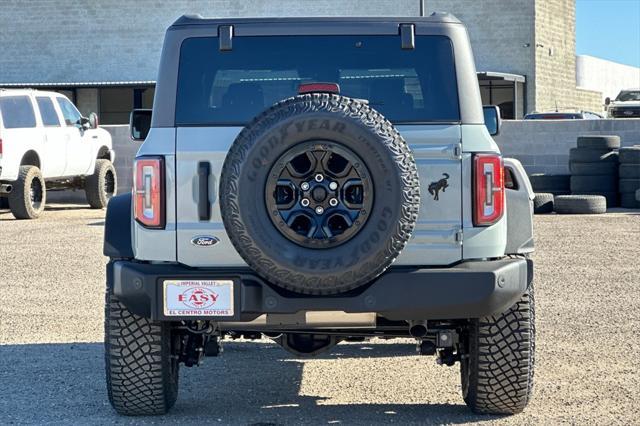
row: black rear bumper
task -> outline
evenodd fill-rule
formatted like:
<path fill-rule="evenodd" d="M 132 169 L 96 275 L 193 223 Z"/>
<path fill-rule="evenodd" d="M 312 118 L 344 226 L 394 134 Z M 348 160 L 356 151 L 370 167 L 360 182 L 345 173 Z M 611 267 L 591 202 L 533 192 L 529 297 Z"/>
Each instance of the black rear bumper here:
<path fill-rule="evenodd" d="M 370 284 L 348 294 L 325 296 L 310 296 L 287 292 L 267 283 L 249 269 L 195 269 L 173 264 L 152 264 L 121 260 L 112 261 L 107 266 L 107 280 L 115 295 L 135 314 L 153 319 L 174 321 L 181 318 L 164 316 L 162 282 L 167 279 L 229 279 L 234 281 L 235 312 L 233 317 L 188 317 L 188 319 L 211 319 L 215 321 L 250 321 L 263 314 L 292 314 L 302 311 L 343 311 L 349 313 L 375 312 L 391 320 L 465 319 L 482 317 L 504 311 L 518 300 L 533 280 L 533 264 L 530 259 L 516 258 L 505 258 L 491 261 L 465 261 L 453 267 L 421 269 L 399 267 L 390 269 Z"/>

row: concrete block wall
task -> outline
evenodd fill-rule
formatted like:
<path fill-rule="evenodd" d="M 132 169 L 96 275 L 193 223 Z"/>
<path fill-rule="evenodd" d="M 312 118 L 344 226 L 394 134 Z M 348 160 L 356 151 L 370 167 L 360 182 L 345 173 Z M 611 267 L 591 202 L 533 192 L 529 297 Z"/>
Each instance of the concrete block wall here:
<path fill-rule="evenodd" d="M 451 12 L 464 23 L 467 28 L 472 45 L 477 71 L 496 71 L 524 75 L 527 80 L 527 96 L 528 104 L 524 111 L 531 111 L 535 109 L 534 98 L 534 86 L 535 66 L 533 54 L 534 50 L 535 0 L 484 0 L 480 1 L 466 0 L 425 0 L 428 13 L 435 11 L 444 11 Z"/>
<path fill-rule="evenodd" d="M 201 14 L 208 17 L 357 16 L 419 16 L 419 0 L 354 0 L 350 1 L 332 0 L 253 0 L 249 1 L 227 0 L 175 0 L 169 1 L 147 0 L 114 0 L 104 1 L 82 0 L 0 0 L 0 28 L 2 51 L 0 58 L 0 83 L 38 83 L 144 81 L 155 80 L 165 31 L 168 26 L 183 14 Z"/>
<path fill-rule="evenodd" d="M 558 108 L 573 108 L 591 111 L 598 113 L 603 111 L 602 94 L 598 92 L 581 90 L 577 89 L 576 78 L 576 44 L 575 33 L 576 15 L 575 0 L 544 0 L 535 2 L 535 92 L 534 103 L 537 111 L 552 111 Z"/>
<path fill-rule="evenodd" d="M 521 161 L 528 173 L 569 174 L 568 162 L 570 148 L 576 147 L 576 138 L 581 135 L 619 135 L 623 146 L 629 146 L 640 143 L 640 119 L 604 119 L 600 120 L 541 120 L 503 121 L 500 134 L 494 138 L 504 156 L 513 157 Z"/>

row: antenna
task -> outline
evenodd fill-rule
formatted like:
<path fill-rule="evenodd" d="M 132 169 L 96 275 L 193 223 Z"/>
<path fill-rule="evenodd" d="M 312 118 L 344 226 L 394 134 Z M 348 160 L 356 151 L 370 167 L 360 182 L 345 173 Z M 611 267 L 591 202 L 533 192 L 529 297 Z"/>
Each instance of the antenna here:
<path fill-rule="evenodd" d="M 420 0 L 420 16 L 423 17 L 425 16 L 425 0 Z"/>

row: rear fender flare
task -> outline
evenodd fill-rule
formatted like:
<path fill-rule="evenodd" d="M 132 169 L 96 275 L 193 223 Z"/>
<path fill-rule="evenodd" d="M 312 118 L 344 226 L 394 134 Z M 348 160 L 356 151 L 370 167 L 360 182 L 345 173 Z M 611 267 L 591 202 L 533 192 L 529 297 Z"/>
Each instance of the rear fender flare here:
<path fill-rule="evenodd" d="M 119 195 L 110 199 L 107 208 L 105 223 L 105 233 L 103 251 L 104 255 L 114 259 L 130 259 L 134 258 L 132 242 L 132 232 L 131 228 L 132 220 L 132 197 L 130 193 Z"/>

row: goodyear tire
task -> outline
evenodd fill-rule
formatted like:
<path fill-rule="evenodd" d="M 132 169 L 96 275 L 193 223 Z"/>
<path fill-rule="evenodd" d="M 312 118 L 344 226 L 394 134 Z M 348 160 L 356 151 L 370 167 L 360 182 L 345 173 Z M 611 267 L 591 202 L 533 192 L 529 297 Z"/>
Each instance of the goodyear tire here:
<path fill-rule="evenodd" d="M 115 168 L 109 160 L 103 159 L 96 160 L 95 170 L 93 175 L 87 176 L 85 184 L 85 190 L 86 198 L 91 208 L 98 209 L 102 209 L 106 207 L 109 200 L 116 195 L 117 187 L 117 178 Z"/>
<path fill-rule="evenodd" d="M 463 338 L 463 345 L 466 349 L 467 357 L 461 361 L 461 378 L 463 398 L 472 411 L 482 414 L 513 414 L 521 412 L 527 405 L 532 395 L 535 359 L 535 314 L 534 289 L 532 284 L 528 290 L 517 303 L 503 313 L 471 321 L 467 334 Z"/>
<path fill-rule="evenodd" d="M 44 179 L 39 168 L 35 166 L 25 165 L 27 166 L 20 166 L 18 178 L 13 184 L 13 189 L 9 196 L 9 206 L 12 213 L 16 219 L 33 219 L 38 218 L 44 209 L 46 201 L 46 187 Z"/>
<path fill-rule="evenodd" d="M 534 204 L 534 214 L 543 214 L 552 213 L 554 210 L 554 195 L 550 193 L 535 193 Z"/>
<path fill-rule="evenodd" d="M 565 196 L 557 196 L 554 201 L 555 203 L 555 212 L 561 214 L 599 214 L 606 213 L 607 204 L 605 197 L 597 195 L 567 195 Z"/>
<path fill-rule="evenodd" d="M 617 176 L 618 170 L 618 165 L 613 162 L 570 162 L 569 166 L 572 176 Z"/>
<path fill-rule="evenodd" d="M 618 188 L 618 180 L 616 176 L 571 176 L 571 189 L 572 193 L 583 192 L 581 191 L 598 192 L 600 191 L 605 192 L 617 192 Z"/>
<path fill-rule="evenodd" d="M 105 361 L 108 398 L 112 406 L 119 414 L 132 416 L 137 415 L 156 415 L 165 414 L 176 402 L 178 391 L 178 362 L 172 355 L 170 323 L 157 322 L 133 314 L 112 294 L 111 290 L 107 290 L 105 306 Z"/>
<path fill-rule="evenodd" d="M 260 275 L 271 283 L 292 291 L 309 294 L 333 294 L 347 291 L 369 282 L 386 270 L 405 246 L 414 228 L 419 206 L 419 183 L 416 165 L 408 145 L 390 122 L 364 102 L 342 96 L 323 94 L 306 94 L 287 99 L 273 106 L 254 119 L 238 136 L 226 157 L 221 176 L 221 213 L 226 230 L 234 246 L 246 262 Z M 353 210 L 354 218 L 338 217 L 328 205 L 314 205 L 325 201 L 331 190 L 338 210 L 352 205 L 363 206 Z M 358 183 L 357 188 L 338 185 L 338 176 L 345 173 L 346 164 Z M 284 213 L 280 206 L 288 202 L 293 212 Z M 337 200 L 349 190 L 349 199 Z M 335 187 L 316 188 L 329 183 Z M 333 228 L 325 233 L 330 224 Z"/>
<path fill-rule="evenodd" d="M 611 162 L 618 163 L 618 152 L 607 149 L 596 149 L 574 148 L 570 148 L 570 161 L 575 162 Z"/>
<path fill-rule="evenodd" d="M 598 136 L 579 136 L 577 139 L 577 147 L 587 149 L 616 149 L 620 147 L 620 137 L 616 135 L 600 135 Z"/>
<path fill-rule="evenodd" d="M 619 177 L 622 179 L 633 179 L 637 178 L 640 179 L 640 164 L 621 163 L 619 167 Z"/>
<path fill-rule="evenodd" d="M 635 164 L 640 166 L 640 146 L 633 146 L 627 147 L 620 148 L 619 152 L 620 158 L 620 163 L 629 164 Z"/>

